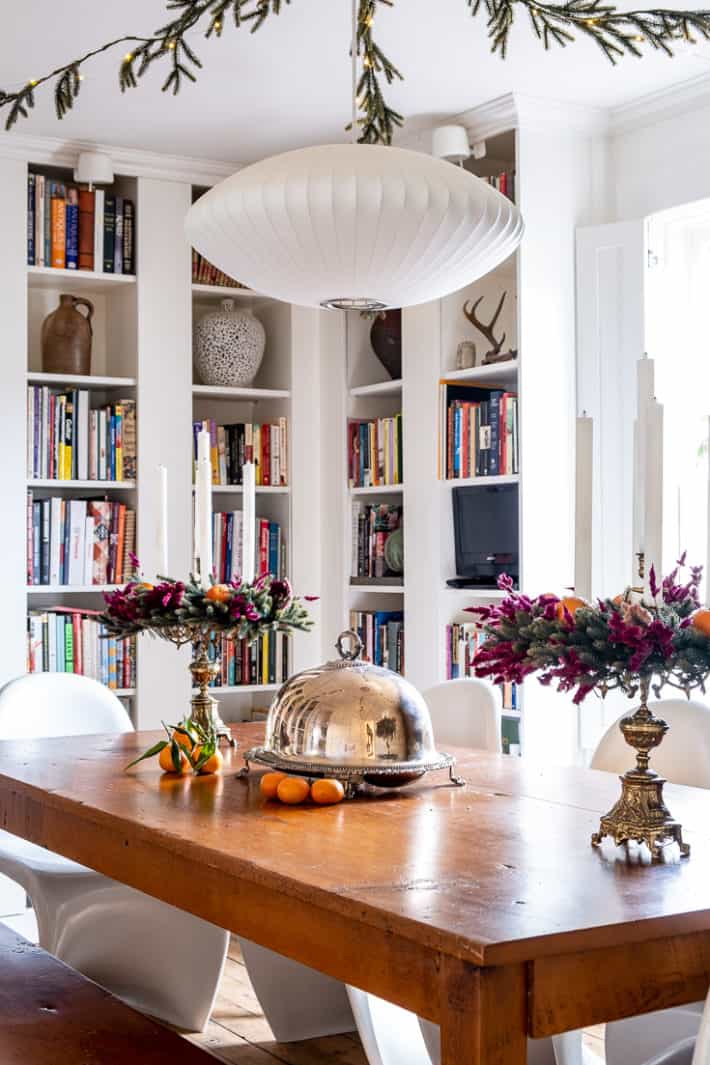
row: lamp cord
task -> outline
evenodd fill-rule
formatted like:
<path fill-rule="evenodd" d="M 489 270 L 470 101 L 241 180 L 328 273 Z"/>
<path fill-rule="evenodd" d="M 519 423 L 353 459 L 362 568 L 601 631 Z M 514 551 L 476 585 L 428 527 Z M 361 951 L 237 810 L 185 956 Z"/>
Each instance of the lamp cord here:
<path fill-rule="evenodd" d="M 351 143 L 355 144 L 357 141 L 357 31 L 358 25 L 357 20 L 358 0 L 352 0 L 351 6 L 352 18 L 351 68 L 352 109 L 351 124 Z"/>

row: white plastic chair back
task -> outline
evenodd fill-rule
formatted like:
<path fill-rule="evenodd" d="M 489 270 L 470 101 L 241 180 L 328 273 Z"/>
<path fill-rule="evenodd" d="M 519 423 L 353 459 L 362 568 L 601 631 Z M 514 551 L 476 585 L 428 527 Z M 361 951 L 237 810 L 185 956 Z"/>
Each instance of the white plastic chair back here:
<path fill-rule="evenodd" d="M 459 678 L 436 685 L 422 693 L 430 711 L 436 744 L 443 747 L 447 745 L 470 747 L 497 753 L 501 751 L 500 715 L 492 689 L 486 682 L 472 678 Z"/>
<path fill-rule="evenodd" d="M 25 739 L 105 733 L 126 733 L 134 730 L 126 710 L 116 695 L 98 681 L 76 674 L 54 673 L 38 673 L 24 675 L 9 682 L 0 689 L 0 739 Z"/>
<path fill-rule="evenodd" d="M 669 729 L 660 746 L 651 753 L 651 768 L 673 783 L 710 789 L 710 707 L 699 702 L 682 699 L 666 699 L 649 703 L 650 709 L 669 724 Z M 600 741 L 591 762 L 592 768 L 612 772 L 623 773 L 634 765 L 634 752 L 625 742 L 617 722 L 611 725 Z M 630 700 L 629 713 L 633 713 L 636 705 Z"/>
<path fill-rule="evenodd" d="M 710 992 L 706 999 L 692 1060 L 692 1065 L 710 1065 Z"/>

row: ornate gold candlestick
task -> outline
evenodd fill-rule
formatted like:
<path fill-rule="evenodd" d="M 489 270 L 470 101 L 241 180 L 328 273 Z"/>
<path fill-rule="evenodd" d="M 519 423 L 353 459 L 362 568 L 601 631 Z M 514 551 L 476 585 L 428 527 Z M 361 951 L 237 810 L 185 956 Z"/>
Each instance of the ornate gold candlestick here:
<path fill-rule="evenodd" d="M 592 835 L 592 845 L 600 845 L 603 837 L 610 836 L 618 846 L 629 841 L 646 842 L 654 860 L 660 860 L 663 846 L 671 842 L 678 843 L 682 858 L 690 855 L 690 845 L 683 842 L 681 825 L 673 819 L 663 800 L 663 785 L 667 781 L 649 768 L 650 752 L 659 745 L 668 729 L 667 723 L 652 714 L 647 705 L 651 677 L 643 677 L 640 682 L 641 704 L 634 714 L 621 720 L 620 728 L 627 743 L 637 751 L 636 768 L 628 771 L 621 777 L 622 795 L 612 809 L 601 818 L 599 831 Z"/>
<path fill-rule="evenodd" d="M 199 725 L 207 731 L 214 730 L 219 740 L 226 739 L 229 745 L 236 748 L 237 743 L 228 727 L 221 718 L 218 700 L 213 696 L 209 694 L 209 685 L 219 672 L 219 664 L 209 660 L 204 646 L 199 645 L 198 653 L 189 666 L 193 679 L 194 684 L 199 690 L 193 696 L 191 700 L 191 716 Z"/>

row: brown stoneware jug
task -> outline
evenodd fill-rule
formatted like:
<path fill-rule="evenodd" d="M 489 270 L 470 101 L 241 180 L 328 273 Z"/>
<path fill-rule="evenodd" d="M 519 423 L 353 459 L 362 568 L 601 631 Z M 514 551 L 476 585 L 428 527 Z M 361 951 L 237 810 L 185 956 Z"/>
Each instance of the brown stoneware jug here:
<path fill-rule="evenodd" d="M 91 364 L 92 332 L 91 320 L 94 312 L 93 304 L 89 300 L 69 294 L 61 294 L 59 306 L 44 319 L 41 332 L 42 367 L 44 372 L 66 374 L 89 375 Z M 86 315 L 82 314 L 76 307 L 86 307 Z"/>

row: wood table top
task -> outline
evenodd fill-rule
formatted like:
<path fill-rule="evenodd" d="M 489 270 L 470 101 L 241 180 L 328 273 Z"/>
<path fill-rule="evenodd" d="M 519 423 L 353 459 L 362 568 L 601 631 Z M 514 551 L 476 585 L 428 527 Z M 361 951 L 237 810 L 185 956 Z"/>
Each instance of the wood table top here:
<path fill-rule="evenodd" d="M 158 738 L 152 733 L 0 743 L 0 823 L 10 831 L 171 901 L 170 879 L 190 871 L 210 870 L 224 886 L 256 885 L 479 965 L 496 965 L 710 929 L 710 791 L 666 785 L 666 801 L 692 846 L 692 857 L 678 866 L 630 867 L 606 863 L 590 843 L 590 834 L 620 792 L 617 776 L 588 770 L 544 767 L 518 759 L 459 749 L 457 770 L 468 782 L 465 788 L 450 787 L 444 773 L 431 774 L 409 788 L 327 807 L 288 807 L 261 799 L 256 769 L 245 782 L 231 771 L 242 767 L 240 753 L 261 740 L 263 724 L 235 726 L 241 751 L 229 754 L 221 777 L 163 777 L 155 759 L 124 773 L 124 765 Z M 151 872 L 132 856 L 150 853 Z"/>

